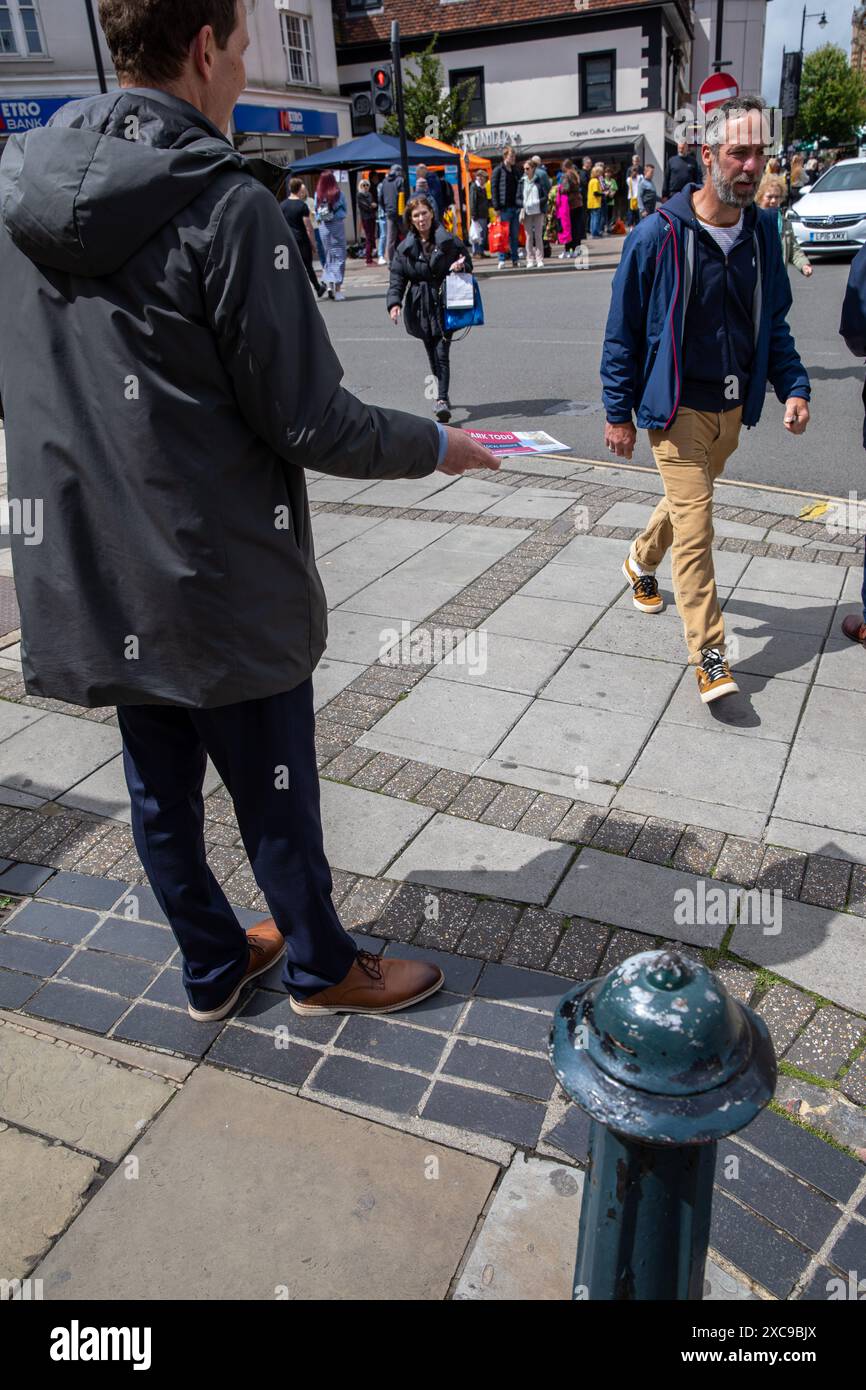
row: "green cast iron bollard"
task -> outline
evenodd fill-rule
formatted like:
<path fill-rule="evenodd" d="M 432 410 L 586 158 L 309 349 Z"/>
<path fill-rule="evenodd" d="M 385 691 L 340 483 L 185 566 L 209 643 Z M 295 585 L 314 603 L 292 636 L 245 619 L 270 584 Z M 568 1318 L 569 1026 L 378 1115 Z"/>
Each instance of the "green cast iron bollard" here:
<path fill-rule="evenodd" d="M 732 998 L 710 969 L 670 950 L 636 954 L 603 978 L 580 983 L 559 1001 L 550 1035 L 550 1059 L 562 1088 L 592 1117 L 588 1169 L 584 1183 L 573 1297 L 594 1300 L 700 1300 L 709 1234 L 717 1140 L 746 1126 L 773 1096 L 777 1060 L 764 1020 Z"/>

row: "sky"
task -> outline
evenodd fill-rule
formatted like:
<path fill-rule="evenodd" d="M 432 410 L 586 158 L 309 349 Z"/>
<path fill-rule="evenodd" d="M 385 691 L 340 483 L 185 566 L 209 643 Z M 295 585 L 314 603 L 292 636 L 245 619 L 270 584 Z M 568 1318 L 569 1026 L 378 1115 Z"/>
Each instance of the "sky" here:
<path fill-rule="evenodd" d="M 765 100 L 773 105 L 778 104 L 783 48 L 798 49 L 803 7 L 797 0 L 769 0 L 766 10 L 766 18 L 762 94 Z M 846 54 L 850 53 L 851 23 L 855 0 L 810 0 L 806 7 L 808 15 L 825 13 L 828 23 L 823 29 L 816 18 L 807 18 L 805 28 L 804 55 L 827 43 L 832 43 L 842 47 Z"/>

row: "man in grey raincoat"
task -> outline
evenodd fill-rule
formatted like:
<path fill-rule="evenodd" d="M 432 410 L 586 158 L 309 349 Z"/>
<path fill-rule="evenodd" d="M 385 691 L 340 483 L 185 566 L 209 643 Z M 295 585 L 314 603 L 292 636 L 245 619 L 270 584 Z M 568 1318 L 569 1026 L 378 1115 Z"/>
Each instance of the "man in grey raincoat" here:
<path fill-rule="evenodd" d="M 13 563 L 21 614 L 23 671 L 27 692 L 88 707 L 117 705 L 137 851 L 182 951 L 190 1012 L 196 1019 L 221 1019 L 234 1007 L 244 984 L 286 954 L 283 978 L 298 1013 L 403 1008 L 441 987 L 441 971 L 425 962 L 385 960 L 358 950 L 334 910 L 321 830 L 311 677 L 326 642 L 326 602 L 315 564 L 304 468 L 344 477 L 384 479 L 496 466 L 490 455 L 459 433 L 404 413 L 365 406 L 340 385 L 342 374 L 291 236 L 267 182 L 272 171 L 238 155 L 224 133 L 246 80 L 243 55 L 249 41 L 243 0 L 100 0 L 100 14 L 122 90 L 65 105 L 48 126 L 9 140 L 0 169 L 0 296 L 6 320 L 27 330 L 0 340 L 0 399 L 7 437 L 10 496 L 42 500 L 43 541 L 35 547 L 12 535 Z M 244 932 L 204 859 L 202 783 L 208 753 L 232 796 L 246 853 L 274 917 Z"/>

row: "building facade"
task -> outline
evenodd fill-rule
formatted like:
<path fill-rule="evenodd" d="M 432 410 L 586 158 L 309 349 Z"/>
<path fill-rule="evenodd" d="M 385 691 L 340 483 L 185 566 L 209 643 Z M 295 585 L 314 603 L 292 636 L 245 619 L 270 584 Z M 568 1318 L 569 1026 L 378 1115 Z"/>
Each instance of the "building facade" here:
<path fill-rule="evenodd" d="M 692 24 L 690 0 L 656 3 L 652 0 L 510 0 L 506 5 L 499 0 L 333 0 L 341 92 L 347 95 L 366 86 L 371 67 L 389 60 L 390 21 L 400 21 L 403 58 L 438 34 L 437 50 L 448 86 L 473 79 L 474 97 L 464 143 L 481 153 L 496 157 L 505 142 L 516 146 L 522 155 L 539 154 L 551 170 L 564 158 L 588 155 L 612 162 L 629 163 L 633 153 L 663 169 L 665 157 L 673 151 L 674 113 L 687 97 Z"/>
<path fill-rule="evenodd" d="M 866 75 L 866 5 L 862 4 L 854 7 L 852 18 L 852 32 L 850 62 L 853 69 Z"/>
<path fill-rule="evenodd" d="M 232 132 L 237 146 L 245 152 L 262 153 L 284 165 L 351 137 L 349 102 L 339 91 L 333 24 L 329 0 L 259 0 L 249 18 L 251 45 L 246 56 L 248 85 L 235 111 Z M 84 0 L 0 0 L 0 146 L 11 133 L 44 123 L 66 101 L 99 91 L 94 55 Z M 100 30 L 99 43 L 109 90 L 117 85 L 109 53 Z"/>

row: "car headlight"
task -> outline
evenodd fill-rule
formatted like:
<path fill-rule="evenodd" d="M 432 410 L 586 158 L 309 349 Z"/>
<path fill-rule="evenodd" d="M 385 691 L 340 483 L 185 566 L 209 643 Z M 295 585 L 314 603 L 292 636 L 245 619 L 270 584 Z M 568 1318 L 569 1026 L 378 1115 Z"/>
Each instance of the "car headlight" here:
<path fill-rule="evenodd" d="M 803 220 L 800 214 L 796 212 L 792 207 L 786 214 L 787 218 L 792 222 L 802 222 Z"/>

